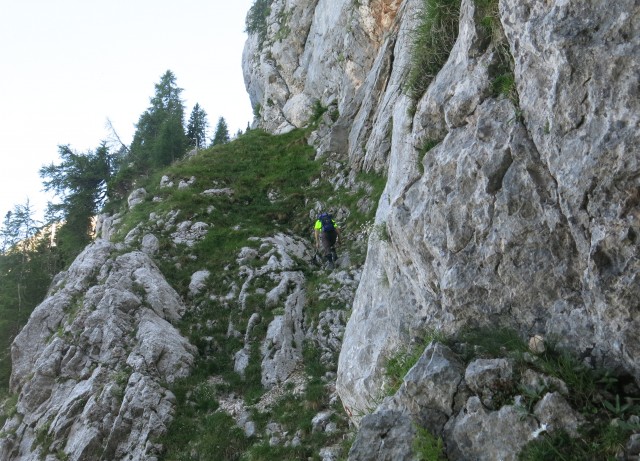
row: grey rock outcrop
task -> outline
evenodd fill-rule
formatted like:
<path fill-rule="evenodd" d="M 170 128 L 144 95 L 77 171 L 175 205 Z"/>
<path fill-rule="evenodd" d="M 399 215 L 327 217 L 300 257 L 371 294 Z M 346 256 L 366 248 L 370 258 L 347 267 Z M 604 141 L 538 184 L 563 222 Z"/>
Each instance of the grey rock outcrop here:
<path fill-rule="evenodd" d="M 207 280 L 211 275 L 210 271 L 206 270 L 200 270 L 191 275 L 191 280 L 189 286 L 189 292 L 192 296 L 196 296 L 202 292 L 206 285 Z"/>
<path fill-rule="evenodd" d="M 506 359 L 477 359 L 468 366 L 465 373 L 465 380 L 471 391 L 480 396 L 484 406 L 495 409 L 493 402 L 496 391 L 500 391 L 513 385 L 514 379 L 514 372 L 512 364 Z"/>
<path fill-rule="evenodd" d="M 131 209 L 138 205 L 142 203 L 146 200 L 147 194 L 146 190 L 142 187 L 131 192 L 127 200 L 128 204 Z"/>
<path fill-rule="evenodd" d="M 368 413 L 384 385 L 384 369 L 387 358 L 430 330 L 457 334 L 463 327 L 507 326 L 527 336 L 560 338 L 560 345 L 582 355 L 588 364 L 626 370 L 640 380 L 640 343 L 637 339 L 640 258 L 637 241 L 640 230 L 639 156 L 640 134 L 640 4 L 635 0 L 623 0 L 612 5 L 584 0 L 568 2 L 500 0 L 497 32 L 489 36 L 476 1 L 461 1 L 459 34 L 448 59 L 420 99 L 414 102 L 403 91 L 410 65 L 412 36 L 419 22 L 422 0 L 341 2 L 273 0 L 265 42 L 251 35 L 243 57 L 245 80 L 254 107 L 261 109 L 255 124 L 277 133 L 303 125 L 314 103 L 329 109 L 310 140 L 327 163 L 344 164 L 352 171 L 386 172 L 387 183 L 379 204 L 365 264 L 343 339 L 336 387 L 345 406 L 354 416 Z M 478 393 L 465 402 L 468 412 L 449 419 L 446 432 L 454 459 L 486 458 L 478 439 L 473 446 L 452 439 L 481 420 L 487 438 L 499 434 L 490 427 L 494 422 L 519 441 L 508 448 L 506 438 L 496 438 L 493 455 L 512 459 L 531 431 L 542 430 L 529 420 L 519 421 L 514 409 L 499 405 L 485 386 L 510 382 L 508 363 L 495 363 L 469 368 L 469 392 Z M 495 93 L 496 72 L 508 60 L 513 68 L 514 87 L 508 96 Z M 399 422 L 406 413 L 385 415 Z M 346 175 L 337 173 L 336 182 L 344 182 Z M 366 419 L 367 428 L 378 426 Z M 574 422 L 565 421 L 569 432 Z"/>
<path fill-rule="evenodd" d="M 611 9 L 585 1 L 583 6 L 501 1 L 501 18 L 514 59 L 519 108 L 506 99 L 490 97 L 488 70 L 496 58 L 495 48 L 479 48 L 481 33 L 471 1 L 462 2 L 460 35 L 449 59 L 417 106 L 416 116 L 409 120 L 406 110 L 395 110 L 386 189 L 379 205 L 376 222 L 387 230 L 388 239 L 372 238 L 341 354 L 338 389 L 346 405 L 360 410 L 381 386 L 383 357 L 428 328 L 452 333 L 467 325 L 504 324 L 521 331 L 557 335 L 564 345 L 581 353 L 588 352 L 594 363 L 622 366 L 640 377 L 640 364 L 634 332 L 638 321 L 630 295 L 637 292 L 638 248 L 635 242 L 640 223 L 637 213 L 639 109 L 637 79 L 613 77 L 638 75 L 637 3 L 627 2 Z M 419 161 L 416 148 L 430 139 L 441 141 Z M 399 95 L 395 107 L 403 107 L 403 97 Z M 615 101 L 609 94 L 627 95 Z"/>
<path fill-rule="evenodd" d="M 171 234 L 173 242 L 176 244 L 183 244 L 191 247 L 195 245 L 195 243 L 205 237 L 208 231 L 209 224 L 202 222 L 185 221 L 178 224 L 176 231 Z"/>
<path fill-rule="evenodd" d="M 135 251 L 117 256 L 114 245 L 99 239 L 81 253 L 67 271 L 57 277 L 46 300 L 35 309 L 28 323 L 15 340 L 12 347 L 13 370 L 11 377 L 12 391 L 20 393 L 16 413 L 5 425 L 5 433 L 12 434 L 0 440 L 0 458 L 5 459 L 38 460 L 50 453 L 64 453 L 68 460 L 111 459 L 152 459 L 159 451 L 158 438 L 165 433 L 174 411 L 175 397 L 163 386 L 188 375 L 194 360 L 195 350 L 172 324 L 181 318 L 186 308 L 175 291 L 169 286 L 158 269 L 145 253 Z"/>
<path fill-rule="evenodd" d="M 401 0 L 365 1 L 355 3 L 348 0 L 331 1 L 327 0 L 275 0 L 271 5 L 267 22 L 268 34 L 264 43 L 260 43 L 257 35 L 250 36 L 243 53 L 243 66 L 245 82 L 253 107 L 260 107 L 260 125 L 269 131 L 282 132 L 306 125 L 310 120 L 316 101 L 326 107 L 332 106 L 338 108 L 341 114 L 343 108 L 352 103 L 355 94 L 366 78 L 377 53 L 378 44 L 393 22 Z"/>
<path fill-rule="evenodd" d="M 504 381 L 511 379 L 511 366 L 505 359 L 477 360 L 465 366 L 451 349 L 439 343 L 431 343 L 424 351 L 420 358 L 407 374 L 397 392 L 383 401 L 372 413 L 363 417 L 355 440 L 349 454 L 349 460 L 408 460 L 421 459 L 415 449 L 428 433 L 432 439 L 429 446 L 435 450 L 434 441 L 440 440 L 442 453 L 450 460 L 516 460 L 523 446 L 543 433 L 563 430 L 575 434 L 583 419 L 558 392 L 546 393 L 530 413 L 520 403 L 503 405 L 491 409 L 483 404 L 482 394 L 504 391 Z M 522 396 L 516 396 L 515 402 L 522 402 Z"/>
<path fill-rule="evenodd" d="M 141 241 L 140 247 L 142 251 L 150 256 L 152 256 L 158 253 L 160 247 L 160 243 L 158 239 L 155 235 L 151 234 L 145 234 Z"/>
<path fill-rule="evenodd" d="M 465 374 L 464 366 L 449 348 L 438 343 L 432 343 L 427 347 L 418 361 L 407 374 L 404 378 L 402 386 L 390 400 L 384 403 L 382 407 L 400 410 L 422 426 L 435 433 L 441 433 L 446 422 L 453 414 L 456 395 Z"/>
<path fill-rule="evenodd" d="M 497 411 L 488 411 L 482 404 L 479 398 L 474 396 L 469 399 L 465 406 L 446 428 L 448 444 L 447 449 L 448 459 L 459 461 L 474 459 L 485 461 L 500 459 L 507 461 L 517 461 L 519 451 L 533 436 L 538 428 L 536 420 L 530 416 L 525 416 L 514 406 L 505 406 Z"/>
<path fill-rule="evenodd" d="M 296 265 L 293 257 L 303 259 L 308 252 L 305 242 L 284 234 L 279 234 L 261 240 L 260 251 L 262 255 L 252 248 L 242 248 L 236 260 L 241 263 L 240 272 L 244 277 L 244 282 L 237 298 L 243 310 L 247 307 L 246 300 L 256 290 L 253 286 L 262 280 L 268 280 L 273 287 L 267 291 L 257 289 L 264 295 L 264 306 L 279 311 L 269 323 L 266 335 L 260 347 L 261 357 L 261 381 L 265 388 L 271 388 L 284 382 L 301 365 L 305 330 L 303 309 L 306 295 L 304 274 L 294 269 Z M 244 347 L 235 354 L 235 370 L 242 374 L 249 363 L 250 349 L 250 334 L 253 327 L 261 320 L 258 314 L 254 312 L 249 319 L 245 334 Z M 253 268 L 257 261 L 263 262 L 257 267 Z"/>
<path fill-rule="evenodd" d="M 349 461 L 387 460 L 412 461 L 420 459 L 413 452 L 412 444 L 415 436 L 416 428 L 410 417 L 400 410 L 382 409 L 373 414 L 365 416 L 362 420 L 361 427 L 349 453 Z"/>
<path fill-rule="evenodd" d="M 303 275 L 298 272 L 284 273 L 279 285 L 267 294 L 267 303 L 274 302 L 283 303 L 284 313 L 276 316 L 269 324 L 266 336 L 261 347 L 262 359 L 262 384 L 268 388 L 285 381 L 301 363 L 304 336 L 303 323 L 304 319 L 303 310 L 305 300 L 304 279 Z"/>

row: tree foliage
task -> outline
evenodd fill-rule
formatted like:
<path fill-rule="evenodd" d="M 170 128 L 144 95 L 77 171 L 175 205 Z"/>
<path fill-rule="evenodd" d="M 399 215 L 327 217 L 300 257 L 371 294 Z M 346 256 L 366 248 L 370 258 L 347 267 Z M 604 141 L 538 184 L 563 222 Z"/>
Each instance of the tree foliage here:
<path fill-rule="evenodd" d="M 207 115 L 197 102 L 192 110 L 187 126 L 187 136 L 190 147 L 206 148 L 206 131 L 208 127 Z"/>
<path fill-rule="evenodd" d="M 41 227 L 34 217 L 34 210 L 28 199 L 24 204 L 16 205 L 13 210 L 6 214 L 0 232 L 3 247 L 0 256 L 0 389 L 7 388 L 11 369 L 8 351 L 12 340 L 26 322 L 33 308 L 42 301 L 53 277 L 61 268 L 54 248 L 51 244 L 50 233 Z"/>
<path fill-rule="evenodd" d="M 177 86 L 175 76 L 172 71 L 168 70 L 162 76 L 159 83 L 155 84 L 155 94 L 150 100 L 151 106 L 140 116 L 131 146 L 131 155 L 140 173 L 148 171 L 152 168 L 162 167 L 167 165 L 184 155 L 188 142 L 184 129 L 184 107 L 180 96 L 183 90 Z"/>
<path fill-rule="evenodd" d="M 125 199 L 132 189 L 137 178 L 143 177 L 154 170 L 165 166 L 182 157 L 186 151 L 189 144 L 187 135 L 184 130 L 184 106 L 181 97 L 182 89 L 177 86 L 175 74 L 168 69 L 161 77 L 155 88 L 154 96 L 150 98 L 150 107 L 140 115 L 131 145 L 117 160 L 114 176 L 109 184 L 109 199 L 112 203 Z"/>
<path fill-rule="evenodd" d="M 230 137 L 226 120 L 222 117 L 220 117 L 217 123 L 213 139 L 212 140 L 212 145 L 226 144 L 230 141 Z"/>
<path fill-rule="evenodd" d="M 90 241 L 92 230 L 92 219 L 97 214 L 107 195 L 107 185 L 112 173 L 112 166 L 108 148 L 103 142 L 95 151 L 89 151 L 83 154 L 74 153 L 69 146 L 59 146 L 59 155 L 62 163 L 43 166 L 40 170 L 40 175 L 43 179 L 44 190 L 53 192 L 62 200 L 56 204 L 50 203 L 48 207 L 49 222 L 64 222 L 58 236 L 59 243 L 69 258 L 73 257 Z"/>
<path fill-rule="evenodd" d="M 245 20 L 246 32 L 249 34 L 256 34 L 261 47 L 266 38 L 267 32 L 267 19 L 269 16 L 271 11 L 270 7 L 274 0 L 255 0 L 248 13 Z"/>
<path fill-rule="evenodd" d="M 2 229 L 0 231 L 0 235 L 2 239 L 2 253 L 4 254 L 10 250 L 18 249 L 21 251 L 29 251 L 31 240 L 38 230 L 39 224 L 34 217 L 34 211 L 28 198 L 24 204 L 15 206 L 13 210 L 8 212 L 5 216 Z"/>

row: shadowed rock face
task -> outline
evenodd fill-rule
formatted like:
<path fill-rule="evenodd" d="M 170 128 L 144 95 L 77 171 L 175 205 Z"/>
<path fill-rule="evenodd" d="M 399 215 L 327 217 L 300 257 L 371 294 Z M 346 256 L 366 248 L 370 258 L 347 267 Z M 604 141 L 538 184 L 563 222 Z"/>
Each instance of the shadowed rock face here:
<path fill-rule="evenodd" d="M 43 448 L 37 441 L 41 431 L 51 440 L 49 451 L 64 450 L 70 459 L 123 459 L 125 455 L 137 459 L 149 459 L 159 448 L 154 440 L 164 434 L 174 411 L 175 397 L 163 386 L 189 374 L 196 351 L 172 324 L 184 314 L 185 306 L 154 264 L 145 253 L 135 251 L 117 256 L 113 244 L 100 240 L 86 248 L 66 272 L 58 276 L 47 298 L 33 313 L 28 323 L 15 340 L 12 347 L 13 372 L 11 378 L 12 390 L 20 393 L 17 416 L 5 423 L 5 430 L 14 433 L 0 442 L 1 459 L 41 460 Z"/>

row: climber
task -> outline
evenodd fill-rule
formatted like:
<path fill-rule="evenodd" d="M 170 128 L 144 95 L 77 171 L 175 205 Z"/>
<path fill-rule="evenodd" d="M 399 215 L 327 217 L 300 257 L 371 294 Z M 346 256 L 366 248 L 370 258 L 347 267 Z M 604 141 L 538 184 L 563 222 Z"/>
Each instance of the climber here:
<path fill-rule="evenodd" d="M 322 244 L 322 252 L 327 261 L 327 266 L 332 269 L 337 259 L 337 254 L 335 248 L 336 242 L 341 244 L 341 231 L 329 213 L 323 212 L 318 215 L 318 216 L 314 226 L 315 244 L 318 250 Z"/>

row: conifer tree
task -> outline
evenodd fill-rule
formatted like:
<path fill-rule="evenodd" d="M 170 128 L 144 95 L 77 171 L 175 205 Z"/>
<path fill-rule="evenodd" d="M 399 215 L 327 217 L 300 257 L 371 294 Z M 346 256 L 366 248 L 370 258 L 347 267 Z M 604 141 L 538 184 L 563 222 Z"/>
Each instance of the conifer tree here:
<path fill-rule="evenodd" d="M 227 124 L 224 118 L 220 117 L 217 123 L 213 139 L 212 140 L 212 145 L 216 145 L 228 143 L 230 139 Z"/>
<path fill-rule="evenodd" d="M 34 218 L 34 210 L 28 198 L 24 204 L 14 206 L 14 209 L 6 214 L 0 234 L 2 238 L 2 254 L 11 249 L 17 249 L 21 252 L 26 252 L 30 250 L 31 238 L 37 233 L 40 224 Z"/>
<path fill-rule="evenodd" d="M 0 254 L 0 351 L 8 351 L 12 340 L 25 324 L 34 307 L 43 300 L 54 274 L 62 268 L 56 264 L 56 256 L 47 237 L 34 217 L 35 211 L 28 199 L 25 203 L 16 206 L 6 214 L 0 230 L 3 248 Z M 8 388 L 11 369 L 9 356 L 5 353 L 0 353 L 0 391 Z"/>
<path fill-rule="evenodd" d="M 143 172 L 155 167 L 159 167 L 167 165 L 184 155 L 188 142 L 184 129 L 184 107 L 180 96 L 183 90 L 177 86 L 175 76 L 172 71 L 168 70 L 162 76 L 160 82 L 155 85 L 155 95 L 150 99 L 151 105 L 140 117 L 131 147 L 131 154 L 136 165 Z"/>
<path fill-rule="evenodd" d="M 39 222 L 34 217 L 35 211 L 28 198 L 25 203 L 14 206 L 13 210 L 6 214 L 0 233 L 3 247 L 0 257 L 0 314 L 6 318 L 2 312 L 3 308 L 22 310 L 23 307 L 33 308 L 41 299 L 54 273 L 50 270 L 52 261 L 49 242 Z"/>
<path fill-rule="evenodd" d="M 56 204 L 50 203 L 48 207 L 49 222 L 65 221 L 58 234 L 59 245 L 65 258 L 69 260 L 77 255 L 91 239 L 92 225 L 92 220 L 106 199 L 107 187 L 112 171 L 111 159 L 107 145 L 103 142 L 96 150 L 81 154 L 73 152 L 69 146 L 59 146 L 59 155 L 62 162 L 56 165 L 52 164 L 41 167 L 40 172 L 45 190 L 53 192 L 61 198 L 61 202 Z"/>
<path fill-rule="evenodd" d="M 208 127 L 207 116 L 206 112 L 202 109 L 198 103 L 196 103 L 192 110 L 187 126 L 187 136 L 190 147 L 197 147 L 201 148 L 206 147 L 206 131 Z"/>

